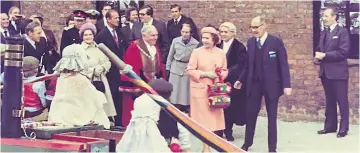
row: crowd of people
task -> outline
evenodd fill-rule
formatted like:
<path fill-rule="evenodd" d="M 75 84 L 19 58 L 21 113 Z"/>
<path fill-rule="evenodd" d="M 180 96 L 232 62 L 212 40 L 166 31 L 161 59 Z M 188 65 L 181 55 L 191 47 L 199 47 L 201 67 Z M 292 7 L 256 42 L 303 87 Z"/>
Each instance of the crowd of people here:
<path fill-rule="evenodd" d="M 282 39 L 266 32 L 267 25 L 264 17 L 256 16 L 249 22 L 253 37 L 249 38 L 245 46 L 235 38 L 237 30 L 232 22 L 224 22 L 217 28 L 211 25 L 204 27 L 198 32 L 198 28 L 192 19 L 182 14 L 180 5 L 175 4 L 170 7 L 172 18 L 165 23 L 154 18 L 154 10 L 149 4 L 139 8 L 131 8 L 126 11 L 126 23 L 121 25 L 119 13 L 106 3 L 100 12 L 93 10 L 84 11 L 76 10 L 67 18 L 59 47 L 52 31 L 43 27 L 46 22 L 41 14 L 32 15 L 28 19 L 21 15 L 19 7 L 11 7 L 8 14 L 1 13 L 1 42 L 5 43 L 6 36 L 24 35 L 24 79 L 32 79 L 37 76 L 55 73 L 59 73 L 59 78 L 24 86 L 24 103 L 28 118 L 39 121 L 43 120 L 70 125 L 84 125 L 97 123 L 108 129 L 126 129 L 125 135 L 118 145 L 118 151 L 168 151 L 165 145 L 180 141 L 182 151 L 190 151 L 189 132 L 162 110 L 124 74 L 132 70 L 177 108 L 188 115 L 200 125 L 229 141 L 234 141 L 232 129 L 234 125 L 246 125 L 245 140 L 242 149 L 247 151 L 253 143 L 257 117 L 261 107 L 261 101 L 264 96 L 268 120 L 268 144 L 270 152 L 277 152 L 277 111 L 279 98 L 284 94 L 291 95 L 290 75 L 286 49 Z M 339 103 L 342 120 L 338 137 L 346 136 L 348 129 L 348 105 L 346 92 L 348 75 L 347 67 L 338 65 L 345 62 L 349 46 L 347 38 L 348 34 L 343 28 L 336 25 L 336 9 L 330 8 L 324 12 L 324 21 L 332 30 L 337 29 L 331 36 L 338 36 L 338 41 L 324 36 L 326 31 L 322 33 L 321 41 L 331 41 L 331 43 L 320 43 L 313 62 L 320 64 L 320 73 L 327 98 L 326 121 L 324 130 L 318 131 L 319 135 L 337 131 L 335 98 Z M 231 103 L 227 108 L 210 108 L 208 85 L 214 85 L 220 81 L 229 82 L 233 87 L 230 93 Z M 98 47 L 101 42 L 127 64 L 126 69 L 120 71 Z M 202 152 L 210 152 L 210 147 L 204 143 Z M 344 70 L 344 73 L 334 72 L 333 67 Z M 164 138 L 145 138 L 161 136 Z M 151 146 L 150 143 L 162 141 Z M 336 89 L 335 85 L 344 90 Z"/>

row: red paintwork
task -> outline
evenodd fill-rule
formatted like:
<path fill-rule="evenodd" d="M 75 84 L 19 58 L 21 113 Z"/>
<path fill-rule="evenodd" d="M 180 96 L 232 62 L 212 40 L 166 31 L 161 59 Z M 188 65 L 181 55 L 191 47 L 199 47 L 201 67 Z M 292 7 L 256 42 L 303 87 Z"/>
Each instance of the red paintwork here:
<path fill-rule="evenodd" d="M 39 96 L 34 92 L 33 88 L 33 84 L 27 84 L 25 85 L 24 86 L 24 107 L 29 107 L 36 108 L 37 110 L 41 109 L 42 106 L 41 103 Z"/>
<path fill-rule="evenodd" d="M 97 138 L 86 137 L 80 136 L 62 135 L 54 134 L 53 133 L 52 138 L 58 140 L 71 141 L 85 143 L 96 141 L 99 141 L 99 139 Z"/>
<path fill-rule="evenodd" d="M 40 148 L 58 150 L 78 151 L 82 151 L 85 150 L 87 146 L 86 145 L 85 143 L 75 142 L 66 141 L 60 140 L 42 140 L 38 139 L 34 140 L 25 139 L 17 138 L 1 138 L 1 144 L 8 145 L 21 146 L 35 148 Z"/>

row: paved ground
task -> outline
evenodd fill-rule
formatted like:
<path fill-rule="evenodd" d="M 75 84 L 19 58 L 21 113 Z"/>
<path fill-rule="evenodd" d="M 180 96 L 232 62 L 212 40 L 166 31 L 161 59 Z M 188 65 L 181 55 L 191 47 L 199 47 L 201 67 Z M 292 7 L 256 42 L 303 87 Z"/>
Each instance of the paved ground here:
<path fill-rule="evenodd" d="M 360 134 L 358 125 L 351 125 L 350 130 L 347 137 L 341 138 L 336 138 L 336 133 L 334 133 L 323 135 L 318 135 L 317 131 L 323 128 L 323 124 L 315 122 L 288 122 L 278 121 L 278 152 L 295 152 L 299 153 L 312 152 L 319 152 L 348 153 L 360 153 L 359 143 L 359 134 Z M 267 152 L 267 118 L 259 117 L 257 122 L 257 126 L 254 140 L 254 144 L 249 150 L 249 152 Z M 234 134 L 235 140 L 233 143 L 237 146 L 241 147 L 244 141 L 244 137 L 245 127 L 239 126 L 234 126 Z M 192 146 L 191 151 L 196 152 L 201 151 L 202 145 L 196 137 L 192 136 L 191 138 Z"/>

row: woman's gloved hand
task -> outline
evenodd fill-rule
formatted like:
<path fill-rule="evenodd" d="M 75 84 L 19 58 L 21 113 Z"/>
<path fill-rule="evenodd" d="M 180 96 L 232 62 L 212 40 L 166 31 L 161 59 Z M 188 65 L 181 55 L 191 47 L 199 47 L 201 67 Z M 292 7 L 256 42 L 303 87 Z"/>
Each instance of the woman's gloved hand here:
<path fill-rule="evenodd" d="M 215 72 L 211 71 L 206 71 L 201 74 L 202 77 L 206 77 L 212 79 L 214 79 L 218 77 L 218 76 Z"/>

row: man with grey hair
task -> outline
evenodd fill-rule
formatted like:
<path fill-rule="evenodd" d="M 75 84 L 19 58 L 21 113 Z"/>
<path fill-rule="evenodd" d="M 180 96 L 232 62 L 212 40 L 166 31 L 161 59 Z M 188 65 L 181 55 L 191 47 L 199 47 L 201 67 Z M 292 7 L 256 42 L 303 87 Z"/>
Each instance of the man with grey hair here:
<path fill-rule="evenodd" d="M 165 74 L 164 67 L 162 63 L 161 54 L 159 49 L 156 43 L 158 38 L 158 32 L 155 26 L 151 25 L 146 25 L 140 30 L 142 37 L 132 42 L 126 51 L 124 57 L 124 62 L 132 66 L 135 73 L 142 78 L 145 82 L 149 82 L 154 79 L 165 78 Z M 122 86 L 120 87 L 123 92 L 123 100 L 122 121 L 122 125 L 126 127 L 129 123 L 131 118 L 131 113 L 133 106 L 134 100 L 139 94 L 141 90 L 132 83 L 126 76 L 122 75 L 121 78 L 122 82 Z"/>
<path fill-rule="evenodd" d="M 277 112 L 279 99 L 284 93 L 288 96 L 291 95 L 290 74 L 286 50 L 283 41 L 278 37 L 268 34 L 266 30 L 267 25 L 264 18 L 258 16 L 252 19 L 250 27 L 254 36 L 247 41 L 248 59 L 245 68 L 240 75 L 238 79 L 234 84 L 234 88 L 240 89 L 242 84 L 246 84 L 246 96 L 247 100 L 246 111 L 246 127 L 245 142 L 242 147 L 242 149 L 247 151 L 249 147 L 253 144 L 253 140 L 254 136 L 257 118 L 259 112 L 261 108 L 262 97 L 265 97 L 266 108 L 268 119 L 268 148 L 270 152 L 276 152 L 277 144 Z"/>
<path fill-rule="evenodd" d="M 220 25 L 219 29 L 222 41 L 217 46 L 225 51 L 227 59 L 227 67 L 229 71 L 229 75 L 224 81 L 229 82 L 233 85 L 237 79 L 246 64 L 247 54 L 245 46 L 239 41 L 235 38 L 236 32 L 236 27 L 233 23 L 229 22 L 225 22 Z M 241 89 L 234 89 L 230 94 L 232 101 L 230 107 L 224 109 L 225 123 L 225 128 L 224 133 L 228 141 L 234 141 L 234 138 L 232 134 L 232 130 L 233 124 L 241 125 L 245 124 L 246 109 L 245 108 L 245 96 L 246 98 L 245 90 L 245 86 Z M 219 133 L 221 137 L 223 134 L 221 130 Z"/>

